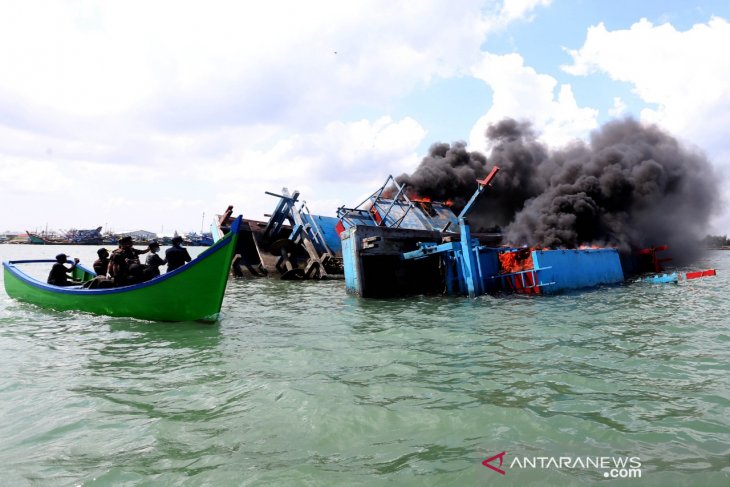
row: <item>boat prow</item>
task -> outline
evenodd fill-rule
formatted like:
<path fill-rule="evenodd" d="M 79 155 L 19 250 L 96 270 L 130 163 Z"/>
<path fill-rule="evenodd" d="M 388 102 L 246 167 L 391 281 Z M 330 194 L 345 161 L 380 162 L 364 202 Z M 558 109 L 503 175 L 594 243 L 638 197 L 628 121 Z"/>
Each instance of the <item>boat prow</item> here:
<path fill-rule="evenodd" d="M 50 285 L 33 278 L 20 269 L 20 265 L 41 263 L 54 264 L 55 260 L 24 260 L 3 262 L 5 288 L 8 295 L 14 299 L 61 311 L 74 310 L 112 316 L 120 316 L 159 321 L 216 321 L 219 315 L 228 279 L 230 265 L 236 245 L 241 217 L 238 217 L 231 226 L 231 231 L 193 260 L 180 268 L 143 283 L 124 287 L 105 289 L 83 289 L 79 287 L 62 287 Z M 94 278 L 94 273 L 78 265 L 84 273 L 83 280 Z"/>

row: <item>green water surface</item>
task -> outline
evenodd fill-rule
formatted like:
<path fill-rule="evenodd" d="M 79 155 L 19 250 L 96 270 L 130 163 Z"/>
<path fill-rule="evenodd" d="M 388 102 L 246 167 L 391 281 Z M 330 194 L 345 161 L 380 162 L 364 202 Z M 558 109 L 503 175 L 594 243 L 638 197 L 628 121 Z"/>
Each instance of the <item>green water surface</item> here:
<path fill-rule="evenodd" d="M 0 485 L 212 485 L 291 485 L 564 486 L 601 485 L 730 486 L 730 308 L 728 290 L 730 252 L 711 252 L 696 268 L 717 267 L 719 276 L 675 285 L 631 284 L 551 297 L 498 296 L 474 299 L 431 297 L 390 300 L 364 300 L 346 295 L 342 281 L 293 283 L 269 279 L 230 281 L 221 319 L 215 326 L 195 323 L 166 324 L 45 310 L 11 300 L 0 291 Z M 605 470 L 593 468 L 510 468 L 516 457 L 637 457 L 641 464 L 641 479 L 606 479 Z M 63 250 L 91 263 L 95 247 L 0 246 L 0 258 L 48 257 Z M 505 476 L 483 466 L 481 461 L 503 451 Z"/>

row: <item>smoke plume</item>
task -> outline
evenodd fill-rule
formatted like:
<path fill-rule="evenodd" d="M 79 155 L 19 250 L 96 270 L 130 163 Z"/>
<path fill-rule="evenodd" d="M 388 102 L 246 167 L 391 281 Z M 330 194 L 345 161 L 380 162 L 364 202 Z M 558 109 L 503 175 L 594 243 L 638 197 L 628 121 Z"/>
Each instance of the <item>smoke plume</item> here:
<path fill-rule="evenodd" d="M 491 150 L 488 158 L 477 152 L 468 152 L 464 143 L 434 144 L 413 175 L 401 175 L 397 180 L 419 195 L 437 200 L 453 200 L 456 213 L 461 210 L 477 187 L 476 179 L 484 177 L 495 164 L 501 168 L 491 187 L 467 217 L 477 231 L 499 226 L 509 244 L 559 248 L 575 248 L 582 245 L 614 246 L 624 251 L 668 243 L 676 260 L 694 258 L 705 234 L 709 218 L 718 207 L 719 196 L 718 183 L 711 165 L 701 152 L 682 146 L 676 139 L 656 126 L 642 124 L 631 118 L 610 122 L 592 134 L 588 142 L 576 141 L 563 148 L 551 149 L 539 141 L 529 123 L 506 119 L 488 127 L 486 134 Z"/>

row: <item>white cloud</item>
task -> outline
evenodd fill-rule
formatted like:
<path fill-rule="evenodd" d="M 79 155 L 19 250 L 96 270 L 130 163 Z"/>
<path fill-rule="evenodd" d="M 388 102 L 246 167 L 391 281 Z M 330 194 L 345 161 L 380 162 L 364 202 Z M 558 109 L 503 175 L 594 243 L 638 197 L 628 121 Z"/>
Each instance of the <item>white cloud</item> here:
<path fill-rule="evenodd" d="M 530 120 L 541 134 L 541 138 L 550 145 L 562 145 L 576 138 L 584 137 L 588 132 L 596 127 L 597 110 L 587 107 L 579 107 L 573 94 L 571 86 L 567 84 L 558 85 L 557 80 L 549 75 L 537 73 L 533 68 L 524 65 L 524 59 L 517 53 L 502 55 L 484 53 L 480 63 L 474 66 L 472 75 L 482 80 L 493 90 L 493 102 L 488 112 L 475 124 L 470 136 L 470 146 L 477 150 L 485 150 L 485 133 L 488 125 L 507 117 Z"/>
<path fill-rule="evenodd" d="M 624 102 L 621 97 L 613 97 L 613 105 L 608 111 L 609 115 L 615 118 L 618 118 L 624 116 L 628 113 L 627 105 Z"/>
<path fill-rule="evenodd" d="M 484 9 L 488 13 L 484 18 L 484 23 L 488 31 L 504 31 L 512 23 L 516 21 L 532 21 L 534 17 L 534 13 L 537 8 L 549 6 L 553 0 L 504 0 L 500 2 L 485 2 Z"/>
<path fill-rule="evenodd" d="M 574 75 L 586 75 L 599 72 L 605 73 L 613 79 L 632 84 L 634 92 L 645 102 L 656 107 L 642 110 L 641 117 L 645 121 L 658 123 L 673 132 L 697 143 L 714 154 L 726 150 L 725 134 L 730 111 L 730 59 L 725 55 L 726 46 L 730 45 L 730 24 L 722 18 L 712 17 L 707 24 L 697 24 L 685 31 L 679 31 L 670 24 L 655 25 L 645 19 L 632 25 L 629 29 L 610 31 L 602 24 L 589 28 L 585 42 L 581 48 L 569 51 L 574 63 L 562 69 Z"/>
<path fill-rule="evenodd" d="M 551 4 L 553 0 L 505 0 L 500 11 L 500 17 L 503 22 L 509 22 L 527 17 L 531 14 L 534 9 L 539 6 L 547 6 Z"/>
<path fill-rule="evenodd" d="M 296 134 L 279 141 L 272 148 L 264 150 L 252 150 L 245 146 L 235 148 L 221 161 L 208 164 L 198 170 L 194 177 L 220 186 L 228 184 L 232 181 L 245 182 L 248 187 L 259 189 L 248 192 L 241 191 L 233 202 L 239 202 L 259 215 L 270 210 L 271 202 L 267 200 L 261 201 L 264 190 L 277 192 L 283 186 L 302 191 L 302 195 L 316 208 L 333 215 L 337 204 L 325 211 L 319 200 L 331 198 L 333 194 L 340 196 L 339 204 L 356 204 L 349 195 L 358 194 L 365 188 L 375 189 L 389 175 L 414 170 L 421 158 L 416 151 L 426 132 L 414 119 L 406 118 L 396 122 L 386 116 L 373 122 L 362 120 L 350 123 L 334 122 L 327 125 L 322 132 Z"/>
<path fill-rule="evenodd" d="M 373 122 L 362 120 L 350 123 L 332 122 L 320 132 L 300 133 L 279 140 L 273 147 L 263 150 L 254 150 L 245 145 L 233 148 L 222 160 L 198 168 L 199 176 L 219 183 L 231 176 L 243 178 L 252 176 L 263 181 L 289 181 L 308 183 L 360 179 L 374 173 L 376 178 L 383 177 L 389 171 L 407 169 L 414 167 L 415 150 L 425 135 L 425 130 L 414 120 L 409 117 L 397 122 L 387 117 L 383 117 Z"/>
<path fill-rule="evenodd" d="M 69 190 L 73 187 L 72 175 L 67 173 L 55 163 L 50 161 L 38 161 L 17 158 L 11 161 L 6 159 L 0 159 L 0 187 L 4 188 L 4 192 L 18 195 L 11 189 L 17 186 L 28 188 L 29 194 L 49 192 L 61 192 Z M 7 209 L 18 210 L 10 205 Z"/>
<path fill-rule="evenodd" d="M 276 190 L 282 185 L 312 189 L 306 198 L 345 203 L 376 185 L 388 174 L 411 170 L 418 162 L 416 148 L 426 134 L 421 124 L 408 117 L 396 121 L 386 115 L 396 99 L 437 77 L 449 78 L 466 75 L 481 55 L 481 46 L 490 31 L 529 14 L 546 0 L 492 2 L 481 0 L 466 0 L 457 6 L 437 0 L 394 2 L 384 0 L 247 2 L 223 1 L 199 2 L 163 0 L 154 2 L 130 1 L 72 1 L 12 2 L 3 7 L 0 26 L 0 169 L 10 168 L 1 182 L 0 207 L 9 208 L 18 201 L 24 210 L 0 214 L 0 226 L 14 228 L 29 224 L 93 226 L 105 221 L 117 228 L 172 226 L 184 231 L 186 221 L 198 222 L 200 214 L 220 211 L 236 193 L 246 205 L 258 205 L 264 190 Z M 361 106 L 376 114 L 371 120 L 347 121 Z"/>
<path fill-rule="evenodd" d="M 196 2 L 172 1 L 144 2 L 116 1 L 94 3 L 60 2 L 13 3 L 0 16 L 0 65 L 7 67 L 0 72 L 0 96 L 18 98 L 40 108 L 57 110 L 65 114 L 89 117 L 143 112 L 151 106 L 161 117 L 170 110 L 169 102 L 181 103 L 185 111 L 174 112 L 176 117 L 201 114 L 217 117 L 234 103 L 234 108 L 255 113 L 239 113 L 241 120 L 260 116 L 268 110 L 275 119 L 308 107 L 311 117 L 353 102 L 372 103 L 406 92 L 416 83 L 428 81 L 432 76 L 451 76 L 477 54 L 486 28 L 479 1 L 462 2 L 458 9 L 437 0 L 409 3 L 380 1 L 248 2 Z"/>

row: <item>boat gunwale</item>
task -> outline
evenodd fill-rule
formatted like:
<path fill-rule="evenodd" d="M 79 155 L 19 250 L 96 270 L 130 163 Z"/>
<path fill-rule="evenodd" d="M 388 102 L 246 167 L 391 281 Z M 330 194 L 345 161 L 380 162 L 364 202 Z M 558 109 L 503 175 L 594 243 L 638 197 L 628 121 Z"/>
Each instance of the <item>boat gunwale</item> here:
<path fill-rule="evenodd" d="M 45 283 L 28 275 L 17 267 L 16 264 L 39 263 L 51 263 L 57 261 L 47 259 L 31 260 L 3 261 L 3 267 L 16 278 L 36 288 L 46 291 L 60 294 L 83 295 L 99 295 L 120 294 L 134 291 L 158 284 L 175 277 L 183 272 L 204 261 L 209 257 L 229 245 L 232 238 L 236 233 L 242 219 L 239 215 L 231 226 L 231 231 L 220 239 L 190 262 L 173 271 L 161 275 L 149 281 L 124 287 L 104 289 L 88 289 L 73 287 L 56 286 Z M 80 264 L 80 266 L 84 271 L 97 276 L 94 272 Z"/>

